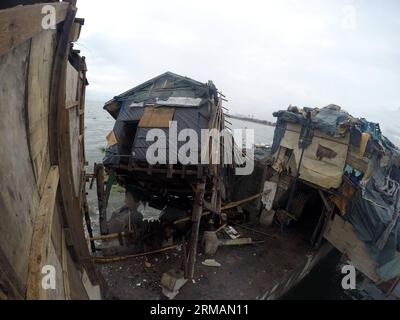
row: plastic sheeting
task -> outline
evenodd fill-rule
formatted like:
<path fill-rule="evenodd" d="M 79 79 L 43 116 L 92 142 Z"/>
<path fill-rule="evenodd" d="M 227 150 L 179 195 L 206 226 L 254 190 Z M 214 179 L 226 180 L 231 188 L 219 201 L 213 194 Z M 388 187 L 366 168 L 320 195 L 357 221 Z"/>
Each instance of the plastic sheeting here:
<path fill-rule="evenodd" d="M 312 127 L 330 135 L 336 137 L 343 137 L 347 134 L 344 128 L 346 124 L 354 119 L 345 111 L 342 111 L 340 107 L 335 105 L 330 105 L 320 109 L 316 108 L 314 109 L 304 108 L 304 110 L 300 110 L 296 107 L 291 107 L 287 110 L 283 110 L 273 113 L 273 116 L 278 118 L 277 124 L 275 130 L 272 148 L 272 153 L 276 152 L 279 146 L 285 131 L 287 123 L 291 123 L 300 124 L 301 126 L 305 126 L 307 121 L 306 116 L 307 111 L 310 111 L 312 115 Z"/>
<path fill-rule="evenodd" d="M 399 219 L 400 207 L 400 188 L 399 183 L 391 179 L 389 175 L 385 173 L 384 169 L 377 168 L 372 176 L 367 182 L 362 184 L 360 189 L 358 189 L 349 202 L 347 218 L 355 228 L 358 237 L 366 243 L 371 255 L 378 264 L 378 273 L 383 280 L 388 280 L 400 274 L 400 261 L 399 257 L 400 247 L 400 223 Z"/>

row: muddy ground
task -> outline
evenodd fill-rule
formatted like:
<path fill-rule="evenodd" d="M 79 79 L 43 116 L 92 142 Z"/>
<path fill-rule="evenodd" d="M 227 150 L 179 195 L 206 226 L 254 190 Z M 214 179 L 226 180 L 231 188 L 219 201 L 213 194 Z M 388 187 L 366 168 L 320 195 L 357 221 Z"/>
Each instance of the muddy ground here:
<path fill-rule="evenodd" d="M 195 277 L 192 281 L 188 281 L 177 296 L 175 300 L 196 299 L 256 299 L 261 296 L 286 274 L 302 263 L 311 249 L 306 244 L 301 237 L 275 227 L 264 228 L 254 223 L 251 227 L 273 235 L 276 239 L 271 239 L 259 234 L 238 227 L 234 227 L 240 232 L 242 237 L 252 237 L 254 241 L 264 240 L 264 243 L 244 246 L 230 246 L 220 247 L 213 257 L 205 256 L 200 245 L 196 263 Z M 159 300 L 168 299 L 162 293 L 160 285 L 161 274 L 171 269 L 178 269 L 182 261 L 182 251 L 175 249 L 167 252 L 115 262 L 104 264 L 96 264 L 106 280 L 109 290 L 108 299 L 142 299 Z M 214 258 L 222 267 L 210 267 L 202 265 L 201 262 L 209 258 Z"/>

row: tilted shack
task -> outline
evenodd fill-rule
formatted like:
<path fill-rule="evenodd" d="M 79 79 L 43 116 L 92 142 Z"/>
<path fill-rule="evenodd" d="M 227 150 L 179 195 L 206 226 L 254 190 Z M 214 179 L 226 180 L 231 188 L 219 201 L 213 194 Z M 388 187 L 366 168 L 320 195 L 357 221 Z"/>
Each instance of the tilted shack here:
<path fill-rule="evenodd" d="M 170 72 L 166 72 L 112 99 L 104 107 L 116 120 L 113 131 L 108 135 L 108 145 L 103 163 L 109 173 L 108 186 L 105 196 L 100 195 L 101 199 L 107 199 L 112 183 L 112 178 L 116 176 L 125 189 L 154 208 L 162 209 L 167 206 L 180 209 L 192 215 L 193 226 L 191 243 L 192 257 L 195 256 L 199 223 L 203 207 L 218 215 L 221 211 L 221 201 L 226 198 L 225 182 L 229 177 L 229 165 L 223 164 L 224 144 L 210 136 L 202 139 L 201 129 L 215 129 L 218 134 L 226 128 L 222 106 L 223 97 L 212 82 L 203 83 Z M 163 134 L 165 143 L 157 152 L 165 155 L 164 160 L 153 163 L 148 159 L 148 152 L 155 140 L 146 141 L 146 137 L 153 128 Z M 105 223 L 107 202 L 100 203 L 100 225 L 103 233 L 107 233 Z M 190 141 L 198 146 L 188 155 L 180 149 Z M 233 144 L 231 135 L 225 142 Z M 222 145 L 219 152 L 214 149 L 218 145 Z M 182 162 L 181 155 L 189 157 Z M 188 128 L 191 132 L 191 136 L 186 136 Z M 212 156 L 219 160 L 213 163 Z M 175 139 L 176 145 L 171 143 Z"/>

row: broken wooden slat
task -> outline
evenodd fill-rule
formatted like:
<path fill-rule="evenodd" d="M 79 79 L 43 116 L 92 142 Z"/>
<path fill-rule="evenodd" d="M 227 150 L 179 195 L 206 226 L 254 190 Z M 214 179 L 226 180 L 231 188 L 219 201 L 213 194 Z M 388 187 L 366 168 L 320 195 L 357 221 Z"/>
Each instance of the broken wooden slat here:
<path fill-rule="evenodd" d="M 158 253 L 163 252 L 177 248 L 180 245 L 174 245 L 172 246 L 166 247 L 156 250 L 148 252 L 141 253 L 129 255 L 117 256 L 98 256 L 93 258 L 94 261 L 98 263 L 104 263 L 120 261 L 132 258 L 144 256 Z"/>
<path fill-rule="evenodd" d="M 0 11 L 0 56 L 1 56 L 26 40 L 31 38 L 36 34 L 42 31 L 45 31 L 42 26 L 42 20 L 47 15 L 42 13 L 42 9 L 45 4 L 36 4 L 34 5 L 18 6 Z M 50 5 L 55 8 L 55 13 L 56 25 L 66 18 L 67 10 L 70 4 L 65 2 L 60 3 L 51 3 Z"/>
<path fill-rule="evenodd" d="M 41 288 L 41 268 L 47 259 L 49 243 L 50 239 L 52 222 L 53 218 L 55 202 L 59 181 L 59 173 L 58 166 L 52 166 L 49 171 L 47 178 L 43 195 L 40 201 L 38 213 L 35 219 L 32 239 L 32 243 L 29 260 L 29 266 L 27 288 L 27 299 L 38 299 L 43 298 L 43 292 Z"/>

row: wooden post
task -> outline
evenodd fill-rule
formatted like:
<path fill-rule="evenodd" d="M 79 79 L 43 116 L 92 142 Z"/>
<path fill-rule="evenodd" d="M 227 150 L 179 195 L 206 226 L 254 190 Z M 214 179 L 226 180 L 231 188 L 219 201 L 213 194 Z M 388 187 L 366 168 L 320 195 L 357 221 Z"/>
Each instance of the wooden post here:
<path fill-rule="evenodd" d="M 324 194 L 319 188 L 318 190 L 319 194 L 321 197 L 324 203 L 325 207 L 325 209 L 322 214 L 323 216 L 323 220 L 321 229 L 317 239 L 315 243 L 315 247 L 318 248 L 320 247 L 324 234 L 325 231 L 328 225 L 329 220 L 331 220 L 333 215 L 334 215 L 334 210 L 335 208 L 333 204 L 329 204 L 329 203 Z M 317 223 L 320 224 L 320 223 L 321 222 Z"/>
<path fill-rule="evenodd" d="M 106 217 L 104 217 L 104 212 L 103 207 L 105 194 L 104 185 L 104 166 L 101 164 L 96 164 L 95 168 L 94 169 L 94 174 L 96 178 L 97 194 L 98 201 L 99 219 L 100 233 L 105 235 L 106 231 Z"/>
<path fill-rule="evenodd" d="M 89 209 L 86 197 L 85 195 L 83 196 L 84 200 L 83 207 L 86 225 L 88 233 L 90 238 L 93 238 L 93 231 L 91 226 L 91 222 L 89 213 Z M 90 241 L 91 250 L 94 254 L 96 251 L 95 244 L 93 240 Z"/>
<path fill-rule="evenodd" d="M 196 259 L 197 251 L 197 246 L 199 233 L 199 229 L 202 212 L 203 206 L 203 201 L 205 190 L 205 178 L 203 178 L 203 181 L 197 184 L 195 194 L 195 199 L 193 207 L 192 216 L 192 228 L 190 244 L 187 261 L 187 273 L 184 278 L 192 279 L 194 276 L 194 271 Z"/>
<path fill-rule="evenodd" d="M 49 244 L 51 241 L 51 235 L 56 197 L 60 179 L 58 166 L 52 166 L 47 176 L 44 192 L 40 201 L 39 208 L 35 218 L 29 259 L 26 298 L 29 300 L 47 299 L 47 292 L 41 287 L 42 279 L 42 275 L 41 271 L 43 266 L 46 265 L 49 253 Z"/>

